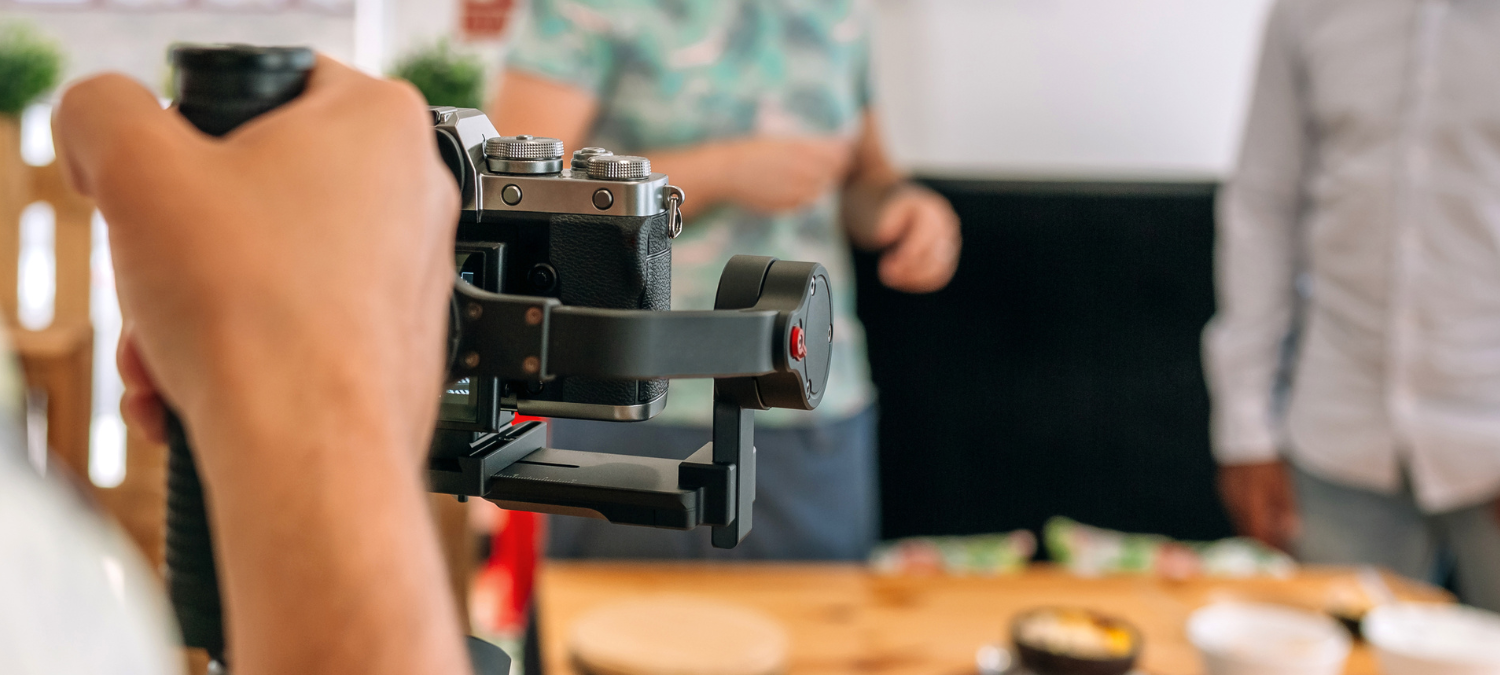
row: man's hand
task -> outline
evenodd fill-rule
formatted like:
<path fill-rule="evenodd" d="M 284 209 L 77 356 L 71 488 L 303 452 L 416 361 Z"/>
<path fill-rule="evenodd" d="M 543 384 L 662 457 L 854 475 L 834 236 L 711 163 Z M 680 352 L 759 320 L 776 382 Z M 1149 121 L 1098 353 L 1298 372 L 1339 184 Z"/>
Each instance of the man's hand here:
<path fill-rule="evenodd" d="M 872 200 L 877 206 L 872 217 L 869 208 L 851 202 L 845 204 L 845 218 L 852 243 L 864 249 L 882 251 L 878 270 L 881 281 L 890 288 L 909 293 L 933 292 L 946 286 L 956 271 L 962 244 L 958 218 L 945 198 L 926 188 L 912 184 L 900 184 L 883 192 L 883 196 L 872 196 L 869 189 L 851 188 L 846 194 L 846 201 Z"/>
<path fill-rule="evenodd" d="M 1219 472 L 1219 488 L 1227 510 L 1236 529 L 1240 534 L 1252 537 L 1278 549 L 1287 550 L 1300 529 L 1300 524 L 1288 472 L 1283 461 L 1221 466 Z"/>
<path fill-rule="evenodd" d="M 434 422 L 441 385 L 457 198 L 452 179 L 439 163 L 421 96 L 409 86 L 370 78 L 321 58 L 303 95 L 219 140 L 202 134 L 136 82 L 119 75 L 91 78 L 68 89 L 59 104 L 55 126 L 60 157 L 78 189 L 95 198 L 108 223 L 122 310 L 130 327 L 121 347 L 121 364 L 132 391 L 123 404 L 132 421 L 159 417 L 158 394 L 182 415 L 206 484 L 223 578 L 235 672 L 406 673 L 465 672 L 460 633 L 426 506 L 420 468 Z"/>

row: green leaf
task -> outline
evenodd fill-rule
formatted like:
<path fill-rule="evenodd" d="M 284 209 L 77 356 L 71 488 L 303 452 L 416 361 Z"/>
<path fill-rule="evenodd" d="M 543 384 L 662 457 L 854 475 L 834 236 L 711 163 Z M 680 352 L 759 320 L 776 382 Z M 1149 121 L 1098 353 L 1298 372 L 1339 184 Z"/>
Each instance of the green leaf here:
<path fill-rule="evenodd" d="M 445 39 L 414 51 L 398 60 L 390 76 L 410 82 L 424 95 L 429 105 L 468 108 L 481 108 L 485 69 L 478 57 L 455 50 Z"/>
<path fill-rule="evenodd" d="M 29 25 L 18 23 L 0 24 L 0 114 L 17 116 L 29 105 L 56 87 L 61 76 L 64 60 L 60 47 L 53 41 L 43 36 Z"/>

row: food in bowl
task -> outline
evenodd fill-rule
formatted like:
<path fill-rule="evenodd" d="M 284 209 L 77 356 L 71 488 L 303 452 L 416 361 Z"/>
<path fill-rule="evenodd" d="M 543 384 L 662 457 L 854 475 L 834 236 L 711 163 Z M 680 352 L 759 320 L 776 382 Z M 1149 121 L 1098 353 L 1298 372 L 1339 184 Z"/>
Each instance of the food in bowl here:
<path fill-rule="evenodd" d="M 1089 610 L 1073 608 L 1041 608 L 1021 614 L 1012 622 L 1012 638 L 1023 666 L 1040 675 L 1121 675 L 1132 668 L 1139 653 L 1142 642 L 1138 631 L 1127 622 Z"/>

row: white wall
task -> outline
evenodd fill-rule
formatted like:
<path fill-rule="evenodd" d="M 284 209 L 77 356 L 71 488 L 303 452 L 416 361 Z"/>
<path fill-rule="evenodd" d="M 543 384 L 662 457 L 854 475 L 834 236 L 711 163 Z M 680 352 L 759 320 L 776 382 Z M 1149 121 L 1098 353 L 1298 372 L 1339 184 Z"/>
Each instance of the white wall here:
<path fill-rule="evenodd" d="M 901 163 L 926 175 L 982 178 L 1145 179 L 1211 179 L 1223 175 L 1234 159 L 1264 12 L 1271 0 L 878 0 L 876 51 L 878 90 L 892 151 Z M 457 21 L 455 0 L 316 0 L 325 4 L 287 11 L 88 9 L 29 9 L 0 0 L 0 19 L 25 18 L 62 41 L 69 55 L 69 77 L 105 69 L 123 70 L 159 88 L 165 79 L 165 47 L 176 40 L 311 45 L 340 58 L 383 70 L 400 54 L 454 30 Z M 491 63 L 498 63 L 500 45 L 469 45 Z"/>
<path fill-rule="evenodd" d="M 174 42 L 234 42 L 265 45 L 307 45 L 371 72 L 386 72 L 401 54 L 456 33 L 458 18 L 457 0 L 304 0 L 293 7 L 280 9 L 233 8 L 237 0 L 217 0 L 221 7 L 174 8 L 177 0 L 117 0 L 117 4 L 74 6 L 65 1 L 47 7 L 0 0 L 0 20 L 19 20 L 33 24 L 61 43 L 68 57 L 67 79 L 106 70 L 123 71 L 161 90 L 167 77 L 166 50 Z M 498 67 L 501 51 L 498 42 L 462 45 Z M 129 2 L 163 5 L 146 9 L 128 6 Z"/>
<path fill-rule="evenodd" d="M 353 13 L 310 10 L 271 12 L 213 10 L 142 10 L 101 8 L 9 9 L 0 14 L 0 19 L 19 19 L 33 24 L 61 43 L 67 55 L 67 78 L 108 70 L 121 71 L 138 78 L 160 92 L 167 81 L 166 50 L 173 42 L 236 42 L 256 44 L 309 45 L 348 62 L 354 55 Z"/>
<path fill-rule="evenodd" d="M 1143 179 L 1211 179 L 1223 175 L 1235 157 L 1267 0 L 879 0 L 876 61 L 879 92 L 893 153 L 905 165 L 923 174 L 973 178 Z"/>

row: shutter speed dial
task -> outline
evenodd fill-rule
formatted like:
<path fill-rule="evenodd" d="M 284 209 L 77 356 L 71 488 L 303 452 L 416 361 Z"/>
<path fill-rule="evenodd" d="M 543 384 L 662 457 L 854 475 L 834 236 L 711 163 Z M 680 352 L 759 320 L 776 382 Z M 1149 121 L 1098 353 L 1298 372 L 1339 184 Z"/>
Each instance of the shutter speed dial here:
<path fill-rule="evenodd" d="M 563 143 L 559 139 L 526 135 L 502 136 L 488 139 L 485 144 L 485 153 L 489 169 L 493 172 L 505 174 L 548 174 L 561 172 L 562 167 Z"/>

